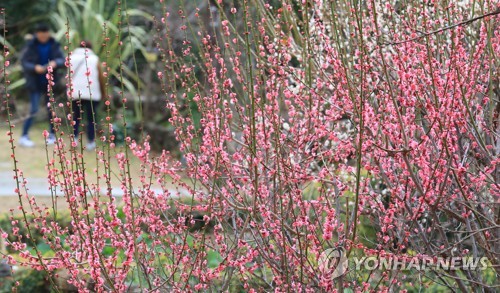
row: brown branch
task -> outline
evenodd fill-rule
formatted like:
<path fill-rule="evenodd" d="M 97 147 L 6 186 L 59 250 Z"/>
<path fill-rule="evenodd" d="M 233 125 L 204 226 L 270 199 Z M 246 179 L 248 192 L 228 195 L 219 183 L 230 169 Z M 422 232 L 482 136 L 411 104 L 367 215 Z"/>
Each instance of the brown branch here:
<path fill-rule="evenodd" d="M 481 19 L 499 14 L 500 14 L 500 7 L 495 10 L 495 11 L 466 20 L 452 25 L 448 26 L 429 32 L 421 32 L 421 35 L 418 36 L 413 38 L 397 42 L 383 44 L 383 46 L 392 45 L 397 45 L 418 40 L 424 37 L 439 33 L 448 30 L 452 29 L 459 26 L 464 26 Z"/>

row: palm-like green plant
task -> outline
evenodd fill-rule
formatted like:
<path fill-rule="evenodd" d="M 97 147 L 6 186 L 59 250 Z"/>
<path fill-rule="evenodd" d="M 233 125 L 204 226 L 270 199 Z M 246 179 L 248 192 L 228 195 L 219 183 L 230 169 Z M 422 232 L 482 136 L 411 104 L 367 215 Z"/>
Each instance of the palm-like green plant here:
<path fill-rule="evenodd" d="M 63 44 L 68 44 L 67 33 L 69 37 L 69 50 L 79 46 L 81 40 L 88 40 L 93 44 L 94 50 L 101 60 L 106 62 L 109 69 L 108 75 L 116 79 L 129 93 L 136 94 L 141 85 L 137 73 L 136 67 L 121 66 L 128 61 L 135 61 L 135 54 L 139 53 L 148 56 L 145 44 L 147 32 L 143 24 L 153 19 L 147 12 L 136 9 L 127 8 L 124 3 L 120 8 L 114 1 L 96 0 L 58 0 L 57 8 L 50 16 L 50 20 L 57 29 L 54 37 Z M 131 22 L 136 19 L 137 25 Z"/>
<path fill-rule="evenodd" d="M 146 12 L 136 9 L 126 8 L 126 1 L 120 8 L 115 1 L 97 0 L 49 0 L 45 4 L 50 6 L 48 15 L 38 14 L 23 21 L 31 24 L 25 27 L 32 27 L 31 23 L 45 20 L 51 22 L 55 30 L 54 37 L 64 45 L 70 43 L 69 50 L 79 46 L 80 41 L 85 40 L 92 42 L 96 54 L 107 63 L 109 77 L 118 81 L 118 86 L 123 86 L 125 91 L 129 92 L 136 97 L 141 86 L 136 66 L 120 66 L 126 63 L 135 62 L 135 53 L 142 54 L 147 60 L 151 54 L 147 52 L 145 45 L 148 33 L 143 24 L 152 21 L 152 16 Z M 22 68 L 18 61 L 12 63 L 8 70 L 11 82 L 8 87 L 11 92 L 16 91 L 24 85 L 25 81 L 22 77 Z M 21 44 L 10 44 L 8 38 L 4 39 L 3 34 L 0 38 L 0 44 L 8 47 L 14 59 L 8 58 L 15 61 L 19 59 Z M 0 62 L 4 61 L 4 57 L 0 55 Z M 65 37 L 69 33 L 69 40 Z M 141 111 L 136 111 L 139 116 Z M 4 77 L 2 73 L 0 80 Z"/>
<path fill-rule="evenodd" d="M 24 85 L 25 81 L 22 77 L 22 69 L 20 63 L 16 63 L 11 65 L 7 68 L 9 75 L 9 80 L 12 81 L 8 86 L 8 90 L 11 91 L 17 89 L 23 85 Z M 2 36 L 0 36 L 0 45 L 7 47 L 9 50 L 10 54 L 16 54 L 17 52 L 16 48 L 8 41 Z M 2 85 L 6 83 L 4 81 L 5 75 L 3 69 L 3 65 L 6 59 L 4 55 L 0 53 L 0 65 L 2 66 L 0 69 L 0 82 Z"/>

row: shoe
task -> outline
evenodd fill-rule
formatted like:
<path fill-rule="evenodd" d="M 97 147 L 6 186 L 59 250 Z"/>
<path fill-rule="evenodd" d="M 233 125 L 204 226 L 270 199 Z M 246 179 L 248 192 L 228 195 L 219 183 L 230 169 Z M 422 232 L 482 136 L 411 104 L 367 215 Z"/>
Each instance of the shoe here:
<path fill-rule="evenodd" d="M 89 142 L 86 146 L 86 150 L 91 151 L 95 149 L 96 148 L 96 144 L 95 141 L 91 141 L 93 142 Z"/>
<path fill-rule="evenodd" d="M 23 147 L 27 147 L 30 148 L 35 146 L 34 142 L 30 140 L 28 136 L 26 134 L 19 139 L 19 145 Z"/>
<path fill-rule="evenodd" d="M 47 145 L 51 145 L 55 144 L 56 140 L 55 136 L 54 134 L 50 134 L 47 138 Z"/>

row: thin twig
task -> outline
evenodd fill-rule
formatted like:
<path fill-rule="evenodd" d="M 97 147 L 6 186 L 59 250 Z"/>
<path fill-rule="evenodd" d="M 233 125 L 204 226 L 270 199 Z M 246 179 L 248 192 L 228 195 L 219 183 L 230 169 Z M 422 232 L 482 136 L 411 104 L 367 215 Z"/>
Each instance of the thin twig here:
<path fill-rule="evenodd" d="M 455 27 L 467 25 L 478 20 L 491 16 L 495 15 L 500 14 L 500 7 L 495 10 L 495 11 L 466 20 L 452 25 L 448 26 L 429 32 L 419 32 L 422 34 L 418 36 L 410 39 L 409 39 L 397 42 L 383 44 L 383 46 L 392 45 L 397 45 L 418 40 L 424 37 L 442 32 L 448 30 L 455 28 Z"/>

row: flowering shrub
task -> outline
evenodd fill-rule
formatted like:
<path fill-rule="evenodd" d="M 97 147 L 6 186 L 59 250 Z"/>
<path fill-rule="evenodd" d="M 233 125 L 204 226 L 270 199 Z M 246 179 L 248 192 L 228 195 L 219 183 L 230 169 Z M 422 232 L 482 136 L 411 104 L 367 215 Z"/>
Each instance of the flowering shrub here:
<path fill-rule="evenodd" d="M 103 170 L 87 170 L 80 158 L 83 147 L 63 134 L 63 117 L 54 118 L 60 136 L 54 150 L 56 160 L 47 161 L 48 180 L 53 190 L 59 189 L 70 205 L 71 229 L 58 227 L 54 210 L 41 208 L 25 186 L 26 181 L 16 165 L 15 176 L 22 213 L 34 216 L 35 220 L 16 223 L 27 227 L 28 235 L 12 232 L 18 239 L 7 244 L 21 253 L 18 264 L 50 272 L 53 280 L 61 269 L 69 272 L 69 282 L 81 290 L 124 292 L 133 287 L 149 292 L 220 291 L 330 291 L 350 288 L 356 292 L 425 289 L 437 279 L 443 287 L 466 292 L 477 286 L 494 290 L 499 272 L 499 126 L 498 114 L 500 37 L 498 4 L 487 2 L 400 1 L 393 4 L 383 1 L 271 1 L 251 0 L 238 2 L 238 7 L 219 0 L 193 12 L 176 11 L 165 5 L 162 18 L 157 20 L 157 45 L 165 64 L 158 74 L 165 96 L 165 111 L 169 111 L 185 164 L 178 163 L 167 153 L 151 154 L 147 135 L 142 143 L 127 139 L 127 148 L 112 158 L 114 146 L 110 118 L 104 118 L 103 146 L 96 151 L 96 158 Z M 491 266 L 489 271 L 450 270 L 406 271 L 402 270 L 362 272 L 350 267 L 344 275 L 334 278 L 318 266 L 318 258 L 326 248 L 343 248 L 348 258 L 356 256 L 433 258 L 438 257 L 487 257 Z M 24 240 L 37 231 L 54 252 L 49 259 Z M 202 118 L 195 122 L 184 106 L 194 100 Z M 131 157 L 141 160 L 141 173 L 130 173 Z M 168 18 L 175 12 L 184 21 L 174 29 Z M 192 31 L 189 26 L 199 18 L 206 30 Z M 210 25 L 201 21 L 206 9 L 212 15 Z M 119 204 L 113 186 L 118 182 L 122 196 Z M 15 162 L 15 138 L 9 133 Z M 117 171 L 110 168 L 111 161 L 119 162 Z M 97 183 L 89 183 L 90 175 L 97 177 Z"/>

